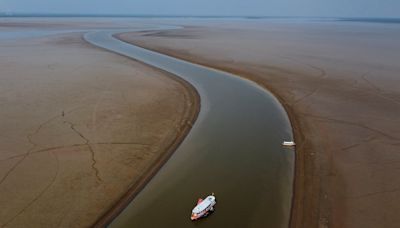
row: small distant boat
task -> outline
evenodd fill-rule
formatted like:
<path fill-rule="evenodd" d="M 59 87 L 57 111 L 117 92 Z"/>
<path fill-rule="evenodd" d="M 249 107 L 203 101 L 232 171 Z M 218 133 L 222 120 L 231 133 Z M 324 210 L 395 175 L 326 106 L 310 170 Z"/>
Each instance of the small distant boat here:
<path fill-rule="evenodd" d="M 283 141 L 282 145 L 285 146 L 295 146 L 296 145 L 294 141 Z"/>
<path fill-rule="evenodd" d="M 214 195 L 214 193 L 211 193 L 213 194 L 208 196 L 204 199 L 198 199 L 197 205 L 193 208 L 191 216 L 191 220 L 193 221 L 207 216 L 213 212 L 214 210 L 214 206 L 216 203 L 216 199 Z"/>

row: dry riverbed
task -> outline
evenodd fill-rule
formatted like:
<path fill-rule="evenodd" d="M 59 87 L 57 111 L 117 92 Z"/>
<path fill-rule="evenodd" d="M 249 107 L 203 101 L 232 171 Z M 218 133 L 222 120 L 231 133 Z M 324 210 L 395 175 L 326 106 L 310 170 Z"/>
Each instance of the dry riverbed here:
<path fill-rule="evenodd" d="M 81 38 L 82 34 L 76 34 L 51 36 L 42 38 L 0 41 L 0 136 L 0 225 L 10 227 L 86 227 L 91 225 L 117 202 L 138 181 L 146 175 L 147 170 L 153 166 L 161 155 L 172 150 L 182 139 L 196 116 L 198 109 L 198 95 L 191 86 L 173 76 L 118 55 L 99 49 L 88 44 Z M 30 26 L 17 24 L 7 26 Z"/>
<path fill-rule="evenodd" d="M 250 79 L 270 90 L 279 98 L 288 112 L 294 128 L 297 142 L 295 193 L 291 223 L 291 227 L 394 227 L 398 227 L 400 223 L 400 181 L 399 177 L 400 121 L 400 65 L 399 24 L 332 22 L 297 22 L 291 23 L 267 21 L 223 21 L 209 22 L 200 20 L 190 23 L 179 21 L 170 21 L 171 24 L 182 24 L 187 26 L 183 30 L 160 31 L 124 34 L 119 36 L 123 40 L 179 58 L 231 72 Z"/>

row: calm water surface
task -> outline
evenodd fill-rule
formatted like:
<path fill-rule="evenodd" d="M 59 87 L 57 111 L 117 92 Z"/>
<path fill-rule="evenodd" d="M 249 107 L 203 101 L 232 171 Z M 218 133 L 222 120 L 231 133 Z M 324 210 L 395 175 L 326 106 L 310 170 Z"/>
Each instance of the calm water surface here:
<path fill-rule="evenodd" d="M 109 226 L 114 227 L 287 227 L 289 218 L 291 204 L 294 160 L 294 151 L 280 146 L 283 139 L 292 139 L 292 130 L 285 112 L 275 98 L 269 93 L 251 82 L 226 73 L 182 61 L 133 46 L 115 39 L 111 36 L 117 30 L 107 30 L 95 32 L 84 29 L 59 30 L 53 29 L 44 29 L 30 30 L 2 30 L 0 39 L 13 39 L 44 36 L 72 32 L 88 32 L 84 37 L 90 42 L 101 47 L 141 61 L 180 76 L 195 86 L 201 97 L 201 110 L 198 118 L 189 134 L 175 153 L 144 189 L 118 217 Z M 213 191 L 217 198 L 216 212 L 206 219 L 195 222 L 189 220 L 191 211 L 199 197 L 204 197 Z M 163 28 L 171 29 L 176 27 Z"/>
<path fill-rule="evenodd" d="M 144 189 L 113 222 L 109 227 L 288 227 L 292 193 L 294 151 L 280 146 L 283 139 L 292 139 L 292 130 L 286 114 L 275 98 L 269 93 L 252 82 L 225 73 L 186 62 L 127 44 L 112 37 L 113 31 L 100 31 L 85 34 L 85 39 L 94 44 L 165 70 L 181 77 L 193 84 L 199 91 L 201 98 L 201 110 L 192 130 L 178 149 L 170 159 Z M 207 218 L 196 222 L 190 222 L 190 213 L 198 198 L 209 194 L 215 192 L 217 199 L 216 212 Z"/>

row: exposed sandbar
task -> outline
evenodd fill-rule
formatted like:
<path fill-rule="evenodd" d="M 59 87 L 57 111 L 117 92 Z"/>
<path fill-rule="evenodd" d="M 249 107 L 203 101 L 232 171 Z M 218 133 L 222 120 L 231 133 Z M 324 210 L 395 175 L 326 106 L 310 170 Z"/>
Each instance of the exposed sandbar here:
<path fill-rule="evenodd" d="M 267 21 L 256 22 L 220 21 L 214 23 L 198 21 L 194 23 L 175 21 L 176 25 L 188 23 L 186 29 L 125 34 L 118 36 L 123 40 L 179 58 L 231 72 L 253 80 L 273 92 L 280 100 L 288 112 L 294 128 L 297 143 L 295 193 L 292 214 L 291 227 L 398 227 L 400 223 L 399 161 L 400 137 L 400 76 L 400 42 L 399 25 L 388 25 L 384 24 L 316 22 L 308 23 L 287 23 Z"/>
<path fill-rule="evenodd" d="M 197 93 L 189 84 L 171 75 L 126 58 L 94 47 L 88 44 L 81 38 L 82 33 L 12 41 L 0 41 L 0 136 L 0 225 L 10 227 L 89 227 L 95 222 L 124 196 L 128 190 L 132 191 L 147 179 L 149 174 L 163 162 L 179 143 L 190 128 L 190 124 L 196 117 L 199 103 Z"/>

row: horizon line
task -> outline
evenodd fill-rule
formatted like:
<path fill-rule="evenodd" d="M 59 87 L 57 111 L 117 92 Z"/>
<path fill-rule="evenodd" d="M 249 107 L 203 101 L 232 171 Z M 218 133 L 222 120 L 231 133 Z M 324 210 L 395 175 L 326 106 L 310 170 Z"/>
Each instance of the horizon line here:
<path fill-rule="evenodd" d="M 64 13 L 22 13 L 4 12 L 0 12 L 0 17 L 136 17 L 138 18 L 142 17 L 169 18 L 181 18 L 185 17 L 200 18 L 250 18 L 258 19 L 267 18 L 280 18 L 284 19 L 297 18 L 301 18 L 308 19 L 306 18 L 315 19 L 378 19 L 385 19 L 400 20 L 400 17 L 382 17 L 372 16 L 368 17 L 364 16 L 285 16 L 251 15 L 200 15 L 170 14 L 96 14 Z"/>

